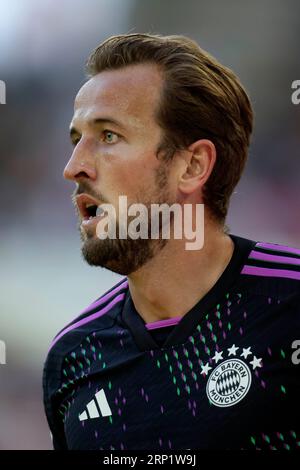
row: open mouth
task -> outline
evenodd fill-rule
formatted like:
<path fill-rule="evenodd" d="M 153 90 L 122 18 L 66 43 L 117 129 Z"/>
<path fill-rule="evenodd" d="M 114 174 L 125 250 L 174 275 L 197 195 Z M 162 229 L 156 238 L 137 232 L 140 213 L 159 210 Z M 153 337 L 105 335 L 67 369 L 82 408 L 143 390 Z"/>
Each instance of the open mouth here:
<path fill-rule="evenodd" d="M 85 194 L 81 194 L 78 196 L 76 196 L 76 203 L 80 214 L 83 220 L 90 220 L 96 217 L 102 216 L 105 212 L 101 207 L 101 202 L 100 204 L 93 198 Z"/>
<path fill-rule="evenodd" d="M 86 210 L 89 217 L 89 219 L 95 217 L 102 214 L 100 213 L 104 211 L 98 206 L 96 205 L 88 205 L 87 207 L 86 205 Z"/>

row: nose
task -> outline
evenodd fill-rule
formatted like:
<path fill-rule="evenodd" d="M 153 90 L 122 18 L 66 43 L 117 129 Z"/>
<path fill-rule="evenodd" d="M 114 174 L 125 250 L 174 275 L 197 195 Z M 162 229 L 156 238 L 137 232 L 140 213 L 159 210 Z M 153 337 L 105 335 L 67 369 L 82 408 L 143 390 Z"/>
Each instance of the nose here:
<path fill-rule="evenodd" d="M 81 139 L 78 143 L 74 149 L 70 159 L 64 169 L 63 174 L 65 179 L 77 182 L 78 179 L 83 177 L 95 180 L 96 178 L 96 174 L 95 161 L 93 157 L 91 149 L 88 148 L 85 142 Z"/>

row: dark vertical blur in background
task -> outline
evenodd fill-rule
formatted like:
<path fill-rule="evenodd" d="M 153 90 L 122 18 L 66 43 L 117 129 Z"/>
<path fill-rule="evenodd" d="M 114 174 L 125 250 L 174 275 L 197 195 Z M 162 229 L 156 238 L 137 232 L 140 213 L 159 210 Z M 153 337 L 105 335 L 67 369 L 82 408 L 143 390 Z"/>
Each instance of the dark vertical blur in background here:
<path fill-rule="evenodd" d="M 53 336 L 85 307 L 120 278 L 102 269 L 90 268 L 81 260 L 79 236 L 76 226 L 76 219 L 70 198 L 74 186 L 62 179 L 62 171 L 71 153 L 68 137 L 68 127 L 72 112 L 74 96 L 85 80 L 83 67 L 90 50 L 110 35 L 131 32 L 145 32 L 188 35 L 237 73 L 250 94 L 256 114 L 255 129 L 247 169 L 232 198 L 228 223 L 233 233 L 261 240 L 278 242 L 300 246 L 299 198 L 300 194 L 300 106 L 293 105 L 291 99 L 291 83 L 300 77 L 299 33 L 300 29 L 300 3 L 296 0 L 254 0 L 250 2 L 235 0 L 168 0 L 62 0 L 58 2 L 47 0 L 12 0 L 8 2 L 0 1 L 0 79 L 6 82 L 6 105 L 0 105 L 0 176 L 1 180 L 0 263 L 0 340 L 5 341 L 7 352 L 6 365 L 0 365 L 0 449 L 41 449 L 52 448 L 42 406 L 41 373 L 48 346 Z"/>

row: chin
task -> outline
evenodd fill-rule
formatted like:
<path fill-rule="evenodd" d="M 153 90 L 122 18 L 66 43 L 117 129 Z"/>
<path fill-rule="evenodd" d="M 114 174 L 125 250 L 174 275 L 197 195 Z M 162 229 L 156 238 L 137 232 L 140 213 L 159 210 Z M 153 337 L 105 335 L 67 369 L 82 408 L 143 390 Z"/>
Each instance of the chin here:
<path fill-rule="evenodd" d="M 129 275 L 141 268 L 156 255 L 158 254 L 165 245 L 168 240 L 144 240 L 140 239 L 134 240 L 128 239 L 124 240 L 112 239 L 99 240 L 98 238 L 88 238 L 83 241 L 82 250 L 82 256 L 89 265 L 94 266 L 102 267 L 121 275 Z"/>

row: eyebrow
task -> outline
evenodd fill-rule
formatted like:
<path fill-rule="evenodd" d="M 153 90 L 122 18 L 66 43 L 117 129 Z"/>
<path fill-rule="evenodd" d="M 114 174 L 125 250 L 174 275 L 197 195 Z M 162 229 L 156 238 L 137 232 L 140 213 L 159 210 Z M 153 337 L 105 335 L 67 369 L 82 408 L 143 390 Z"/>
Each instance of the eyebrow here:
<path fill-rule="evenodd" d="M 96 118 L 89 121 L 88 120 L 88 125 L 93 126 L 95 126 L 101 124 L 112 124 L 124 130 L 125 130 L 125 128 L 123 124 L 121 122 L 110 117 L 102 117 L 100 118 Z M 80 134 L 80 132 L 73 126 L 71 126 L 70 129 L 70 136 L 72 136 L 75 134 Z"/>

